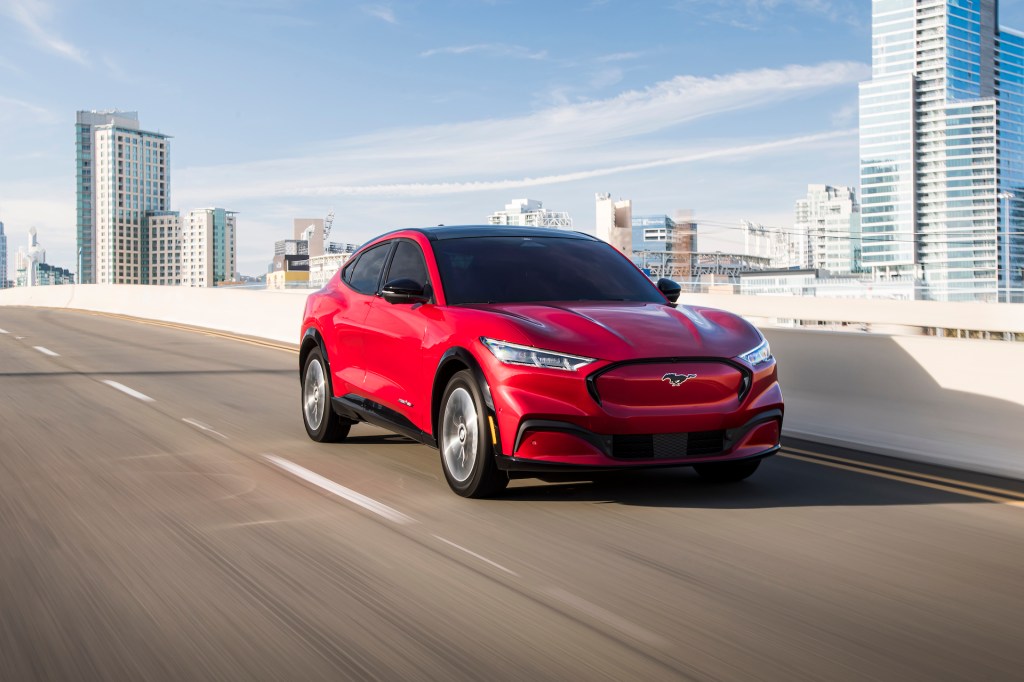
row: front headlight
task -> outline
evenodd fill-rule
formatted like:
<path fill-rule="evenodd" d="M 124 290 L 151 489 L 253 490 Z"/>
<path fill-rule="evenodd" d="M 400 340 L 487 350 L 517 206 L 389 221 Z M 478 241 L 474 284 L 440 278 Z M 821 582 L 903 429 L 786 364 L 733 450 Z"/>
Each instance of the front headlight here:
<path fill-rule="evenodd" d="M 761 343 L 753 349 L 740 355 L 739 358 L 754 366 L 767 362 L 772 359 L 769 343 L 766 339 L 762 339 Z"/>
<path fill-rule="evenodd" d="M 497 359 L 506 364 L 548 368 L 570 371 L 575 371 L 595 361 L 595 359 L 550 351 L 488 338 L 482 336 L 480 340 Z"/>

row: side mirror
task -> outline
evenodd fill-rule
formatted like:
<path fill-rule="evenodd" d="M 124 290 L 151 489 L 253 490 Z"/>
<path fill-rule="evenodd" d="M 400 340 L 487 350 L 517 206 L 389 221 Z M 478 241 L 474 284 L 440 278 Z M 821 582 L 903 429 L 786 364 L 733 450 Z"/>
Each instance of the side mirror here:
<path fill-rule="evenodd" d="M 386 283 L 382 289 L 381 295 L 388 302 L 392 304 L 402 304 L 423 303 L 429 301 L 430 297 L 426 292 L 424 286 L 410 279 L 404 278 L 392 280 Z"/>
<path fill-rule="evenodd" d="M 666 297 L 671 303 L 676 303 L 681 293 L 681 286 L 672 280 L 667 278 L 660 278 L 657 283 L 657 287 Z"/>

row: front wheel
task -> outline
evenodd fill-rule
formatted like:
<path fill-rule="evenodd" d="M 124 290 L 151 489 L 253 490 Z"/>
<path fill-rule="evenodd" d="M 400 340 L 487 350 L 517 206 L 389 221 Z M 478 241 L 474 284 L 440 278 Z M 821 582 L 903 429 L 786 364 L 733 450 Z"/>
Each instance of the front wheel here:
<path fill-rule="evenodd" d="M 306 360 L 302 376 L 302 406 L 303 420 L 307 433 L 312 440 L 319 442 L 340 442 L 347 436 L 351 427 L 351 422 L 342 418 L 333 412 L 331 405 L 332 392 L 328 367 L 319 348 L 312 350 Z"/>
<path fill-rule="evenodd" d="M 480 498 L 495 495 L 505 488 L 509 481 L 508 476 L 497 468 L 486 422 L 486 414 L 480 391 L 471 373 L 464 370 L 455 374 L 449 382 L 441 403 L 438 444 L 444 473 L 450 488 L 461 497 Z"/>
<path fill-rule="evenodd" d="M 714 483 L 731 483 L 740 481 L 749 477 L 758 469 L 761 459 L 743 460 L 728 462 L 720 462 L 694 465 L 694 469 L 704 479 Z"/>

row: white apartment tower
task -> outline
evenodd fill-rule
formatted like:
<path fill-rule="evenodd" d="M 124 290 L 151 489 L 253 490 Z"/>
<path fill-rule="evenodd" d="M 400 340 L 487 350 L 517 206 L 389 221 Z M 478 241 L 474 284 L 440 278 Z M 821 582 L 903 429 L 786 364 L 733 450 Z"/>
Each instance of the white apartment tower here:
<path fill-rule="evenodd" d="M 794 233 L 807 241 L 803 250 L 806 255 L 799 265 L 804 268 L 828 270 L 833 273 L 852 273 L 861 271 L 861 217 L 855 189 L 848 187 L 837 187 L 821 184 L 812 184 L 807 187 L 807 196 L 796 201 Z"/>
<path fill-rule="evenodd" d="M 137 112 L 103 111 L 78 111 L 76 123 L 76 196 L 79 281 L 83 283 L 120 283 L 147 284 L 151 282 L 150 238 L 147 218 L 152 214 L 168 211 L 170 203 L 169 138 L 165 135 L 140 129 Z"/>
<path fill-rule="evenodd" d="M 149 283 L 154 285 L 175 286 L 181 284 L 181 250 L 182 246 L 181 229 L 181 218 L 177 211 L 152 212 L 147 217 L 149 248 Z"/>
<path fill-rule="evenodd" d="M 918 297 L 936 300 L 1006 300 L 1010 286 L 1019 288 L 1024 255 L 1024 238 L 1020 238 L 1024 202 L 1024 35 L 998 26 L 998 0 L 872 0 L 872 78 L 860 86 L 860 156 L 863 263 L 878 278 L 918 283 Z"/>
<path fill-rule="evenodd" d="M 213 287 L 220 283 L 234 279 L 237 267 L 236 226 L 236 213 L 222 208 L 206 208 L 189 211 L 181 219 L 180 244 L 180 285 L 195 287 Z"/>

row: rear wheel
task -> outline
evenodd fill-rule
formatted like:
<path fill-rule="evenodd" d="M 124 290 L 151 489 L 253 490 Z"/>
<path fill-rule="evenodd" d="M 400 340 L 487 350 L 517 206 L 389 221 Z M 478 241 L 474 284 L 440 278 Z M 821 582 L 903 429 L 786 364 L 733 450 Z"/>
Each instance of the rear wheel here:
<path fill-rule="evenodd" d="M 497 468 L 486 422 L 486 413 L 480 391 L 471 373 L 464 370 L 455 374 L 449 382 L 441 402 L 438 443 L 443 471 L 451 489 L 461 496 L 475 498 L 487 497 L 497 494 L 508 485 L 508 475 Z"/>
<path fill-rule="evenodd" d="M 302 375 L 302 406 L 303 420 L 307 433 L 312 440 L 319 442 L 340 442 L 347 436 L 351 427 L 351 422 L 342 418 L 333 412 L 331 405 L 332 392 L 328 367 L 319 348 L 312 350 L 306 360 Z"/>
<path fill-rule="evenodd" d="M 700 464 L 693 466 L 697 473 L 704 479 L 714 483 L 732 483 L 746 479 L 756 471 L 760 464 L 760 459 L 746 460 Z"/>

